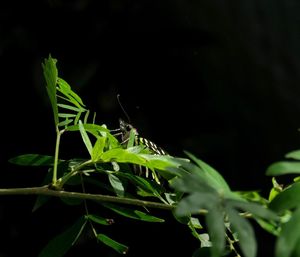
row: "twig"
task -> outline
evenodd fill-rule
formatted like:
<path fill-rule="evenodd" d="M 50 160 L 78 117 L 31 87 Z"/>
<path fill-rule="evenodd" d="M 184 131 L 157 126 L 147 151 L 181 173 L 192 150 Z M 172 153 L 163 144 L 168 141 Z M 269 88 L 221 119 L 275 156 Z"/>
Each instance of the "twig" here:
<path fill-rule="evenodd" d="M 79 199 L 90 200 L 102 202 L 110 202 L 124 204 L 129 205 L 140 206 L 159 209 L 168 210 L 172 210 L 176 207 L 171 205 L 155 202 L 129 198 L 98 194 L 94 194 L 74 192 L 59 190 L 55 190 L 51 189 L 47 186 L 42 186 L 40 187 L 22 188 L 18 188 L 0 189 L 0 196 L 3 195 L 44 195 L 58 197 L 74 198 Z"/>

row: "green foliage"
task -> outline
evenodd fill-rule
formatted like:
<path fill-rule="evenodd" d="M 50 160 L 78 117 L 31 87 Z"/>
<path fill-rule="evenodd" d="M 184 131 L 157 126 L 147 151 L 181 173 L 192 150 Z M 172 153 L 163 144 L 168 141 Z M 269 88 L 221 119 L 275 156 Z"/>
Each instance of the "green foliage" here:
<path fill-rule="evenodd" d="M 64 256 L 67 251 L 73 246 L 78 238 L 82 232 L 86 224 L 87 223 L 85 218 L 84 217 L 80 217 L 78 221 L 76 223 L 56 237 L 49 242 L 39 255 L 39 257 L 54 257 L 52 256 L 60 257 Z"/>
<path fill-rule="evenodd" d="M 106 235 L 104 234 L 98 234 L 97 237 L 97 239 L 106 245 L 112 248 L 118 252 L 118 253 L 122 254 L 126 254 L 128 250 L 128 247 L 112 239 Z"/>
<path fill-rule="evenodd" d="M 220 174 L 215 170 L 192 155 L 192 158 L 196 164 L 188 163 L 181 166 L 176 173 L 181 174 L 173 181 L 172 186 L 177 190 L 187 194 L 178 204 L 175 214 L 179 216 L 199 215 L 204 209 L 208 212 L 206 216 L 206 223 L 212 244 L 211 251 L 211 256 L 215 257 L 220 256 L 224 252 L 226 236 L 224 223 L 227 218 L 231 228 L 237 233 L 240 247 L 245 257 L 252 257 L 256 256 L 256 251 L 257 247 L 254 233 L 250 223 L 247 218 L 239 215 L 240 211 L 251 213 L 254 219 L 258 218 L 264 220 L 266 223 L 278 220 L 277 215 L 259 204 L 247 201 L 229 189 L 229 187 Z M 200 235 L 198 240 L 202 241 Z"/>
<path fill-rule="evenodd" d="M 54 162 L 54 160 L 53 156 L 44 155 L 36 154 L 23 154 L 25 155 L 20 155 L 16 157 L 9 159 L 9 162 L 17 165 L 30 166 L 52 166 Z"/>
<path fill-rule="evenodd" d="M 270 197 L 271 201 L 269 205 L 270 209 L 276 211 L 281 217 L 281 225 L 275 248 L 275 253 L 276 257 L 286 257 L 299 256 L 300 254 L 300 206 L 300 184 L 299 179 L 297 176 L 292 183 L 285 186 L 279 185 L 273 177 L 273 188 L 271 191 Z M 283 161 L 277 162 L 269 166 L 267 170 L 267 175 L 280 176 L 290 174 L 300 174 L 300 149 L 286 154 L 284 158 L 293 159 L 293 161 Z"/>
<path fill-rule="evenodd" d="M 59 257 L 64 255 L 76 242 L 85 229 L 91 230 L 96 240 L 122 254 L 127 253 L 128 247 L 114 240 L 108 235 L 102 233 L 102 226 L 114 225 L 113 218 L 105 218 L 100 215 L 104 207 L 110 213 L 143 222 L 165 222 L 162 218 L 153 216 L 148 208 L 143 208 L 149 203 L 153 206 L 173 211 L 175 219 L 180 223 L 185 224 L 192 234 L 191 239 L 196 238 L 200 246 L 192 256 L 220 257 L 230 252 L 237 256 L 256 257 L 257 243 L 250 219 L 258 223 L 263 229 L 277 237 L 275 249 L 276 257 L 285 257 L 300 256 L 300 183 L 297 176 L 290 185 L 280 185 L 273 176 L 272 180 L 273 186 L 267 199 L 257 191 L 235 192 L 217 170 L 190 153 L 186 152 L 188 159 L 179 158 L 168 155 L 155 155 L 144 146 L 137 143 L 135 130 L 131 130 L 127 141 L 123 142 L 104 125 L 97 125 L 95 112 L 91 121 L 90 112 L 80 97 L 65 80 L 59 77 L 56 60 L 49 56 L 42 65 L 48 94 L 53 112 L 56 136 L 55 152 L 54 156 L 34 154 L 26 154 L 11 158 L 9 162 L 20 165 L 48 167 L 42 187 L 50 190 L 82 192 L 83 196 L 87 196 L 86 189 L 92 185 L 97 194 L 115 200 L 115 203 L 102 202 L 97 207 L 98 213 L 89 213 L 89 206 L 100 202 L 89 202 L 83 197 L 78 199 L 62 197 L 62 202 L 72 208 L 73 205 L 83 205 L 85 212 L 80 214 L 77 222 L 50 241 L 40 253 L 40 257 L 54 256 Z M 86 147 L 86 158 L 64 160 L 59 157 L 60 139 L 68 133 L 78 133 L 82 140 L 76 147 Z M 300 173 L 300 149 L 287 154 L 288 161 L 282 161 L 272 164 L 267 170 L 267 175 L 276 176 Z M 38 195 L 33 211 L 48 203 L 49 196 Z M 151 170 L 152 178 L 146 175 Z"/>

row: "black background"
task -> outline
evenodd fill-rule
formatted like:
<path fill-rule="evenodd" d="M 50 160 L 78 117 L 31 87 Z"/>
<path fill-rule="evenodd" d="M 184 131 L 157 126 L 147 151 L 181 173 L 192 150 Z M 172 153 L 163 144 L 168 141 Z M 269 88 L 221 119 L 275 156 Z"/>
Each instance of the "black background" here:
<path fill-rule="evenodd" d="M 16 167 L 7 163 L 8 159 L 19 154 L 30 153 L 52 154 L 54 150 L 55 134 L 51 110 L 42 76 L 41 63 L 49 54 L 58 59 L 59 75 L 70 83 L 90 109 L 97 112 L 97 122 L 106 124 L 111 128 L 118 128 L 118 118 L 124 116 L 115 96 L 120 93 L 122 103 L 140 134 L 152 140 L 174 155 L 183 156 L 183 150 L 190 151 L 219 170 L 234 190 L 260 190 L 266 197 L 271 186 L 270 179 L 263 174 L 269 164 L 282 158 L 286 152 L 299 148 L 300 87 L 299 82 L 299 13 L 300 7 L 298 1 L 261 0 L 251 1 L 135 0 L 71 1 L 54 0 L 35 3 L 8 1 L 0 6 L 1 113 L 1 187 L 39 186 L 45 174 L 43 170 Z M 31 214 L 34 197 L 0 197 L 0 224 L 1 230 L 0 257 L 11 257 L 20 255 L 35 256 L 53 235 L 73 222 L 77 216 L 54 200 L 48 207 Z M 143 224 L 122 219 L 113 229 L 114 237 L 132 246 L 128 256 L 164 256 L 182 252 L 182 256 L 190 256 L 197 243 L 185 228 L 171 221 L 164 224 Z M 114 256 L 112 251 L 87 241 L 74 248 L 67 256 Z M 272 256 L 274 239 L 256 227 L 260 256 Z M 62 147 L 61 155 L 67 158 L 83 154 L 84 148 L 76 147 L 79 141 L 68 140 Z M 157 213 L 170 219 L 169 213 Z"/>

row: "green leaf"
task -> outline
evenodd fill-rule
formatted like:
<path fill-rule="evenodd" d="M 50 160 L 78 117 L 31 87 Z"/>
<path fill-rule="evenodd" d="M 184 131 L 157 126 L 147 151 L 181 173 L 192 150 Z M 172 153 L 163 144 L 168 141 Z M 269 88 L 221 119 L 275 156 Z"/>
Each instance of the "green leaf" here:
<path fill-rule="evenodd" d="M 269 205 L 269 209 L 270 208 L 276 211 L 280 211 L 282 212 L 285 210 L 292 209 L 297 207 L 300 206 L 300 182 L 298 182 L 291 185 L 291 186 L 284 190 L 280 193 L 273 199 Z"/>
<path fill-rule="evenodd" d="M 286 161 L 282 161 L 280 162 L 276 162 L 271 165 L 267 168 L 266 175 L 271 176 L 276 176 L 290 174 L 300 174 L 300 162 L 292 162 Z"/>
<path fill-rule="evenodd" d="M 121 207 L 117 205 L 105 203 L 101 203 L 102 205 L 111 210 L 119 214 L 128 218 L 144 221 L 149 222 L 164 222 L 164 220 L 160 218 L 153 216 L 138 210 L 128 209 L 130 208 Z"/>
<path fill-rule="evenodd" d="M 215 206 L 212 208 L 210 208 L 209 212 L 205 217 L 206 223 L 208 228 L 209 236 L 211 243 L 212 243 L 211 254 L 212 257 L 219 257 L 223 253 L 225 246 L 225 237 L 224 214 L 222 208 L 219 208 L 219 206 Z"/>
<path fill-rule="evenodd" d="M 34 154 L 23 154 L 25 155 L 20 155 L 9 159 L 9 162 L 15 164 L 25 166 L 52 166 L 54 162 L 54 157 L 46 155 Z"/>
<path fill-rule="evenodd" d="M 67 117 L 67 119 L 60 122 L 58 124 L 59 127 L 66 126 L 73 122 L 73 119 L 68 119 Z"/>
<path fill-rule="evenodd" d="M 89 215 L 84 216 L 89 220 L 90 220 L 95 223 L 102 225 L 111 225 L 115 222 L 111 219 L 109 219 L 101 217 L 97 215 L 87 214 Z"/>
<path fill-rule="evenodd" d="M 104 234 L 98 234 L 97 237 L 97 239 L 101 241 L 101 242 L 117 251 L 118 253 L 122 254 L 126 254 L 128 252 L 128 248 L 127 246 L 117 242 L 106 235 Z"/>
<path fill-rule="evenodd" d="M 289 158 L 297 160 L 300 160 L 300 150 L 297 150 L 290 152 L 285 155 L 285 158 Z"/>
<path fill-rule="evenodd" d="M 92 160 L 93 162 L 97 162 L 100 158 L 103 152 L 104 146 L 105 148 L 106 140 L 108 138 L 104 137 L 98 137 L 95 144 L 94 145 L 93 149 L 92 150 Z"/>
<path fill-rule="evenodd" d="M 201 192 L 207 193 L 208 192 L 213 193 L 217 193 L 215 189 L 213 188 L 206 182 L 205 177 L 202 176 L 201 172 L 197 172 L 199 168 L 193 164 L 189 164 L 191 173 L 187 173 L 180 176 L 182 177 L 178 177 L 172 180 L 172 182 L 171 186 L 175 188 L 175 189 L 179 191 L 188 193 Z"/>
<path fill-rule="evenodd" d="M 112 174 L 108 174 L 109 179 L 110 183 L 114 190 L 117 196 L 124 197 L 125 190 L 122 182 L 118 177 Z"/>
<path fill-rule="evenodd" d="M 57 100 L 56 93 L 56 87 L 58 76 L 58 71 L 56 67 L 57 60 L 52 58 L 49 54 L 49 58 L 44 60 L 44 62 L 42 65 L 45 81 L 46 79 L 46 87 L 47 91 L 51 104 L 53 112 L 54 117 L 55 125 L 57 125 L 59 121 L 58 116 Z"/>
<path fill-rule="evenodd" d="M 245 257 L 255 257 L 256 255 L 257 249 L 257 245 L 254 232 L 252 227 L 248 220 L 247 220 L 239 215 L 239 212 L 232 208 L 231 208 L 226 207 L 226 211 L 228 215 L 229 221 L 235 233 L 236 231 L 239 242 L 240 247 Z"/>
<path fill-rule="evenodd" d="M 121 172 L 116 172 L 115 174 L 120 177 L 125 178 L 131 183 L 135 185 L 137 187 L 139 187 L 149 195 L 147 196 L 151 195 L 157 197 L 161 200 L 163 201 L 162 197 L 161 197 L 160 193 L 162 190 L 162 189 L 158 184 L 143 178 L 142 177 L 127 173 Z"/>
<path fill-rule="evenodd" d="M 74 225 L 67 229 L 61 234 L 56 237 L 49 242 L 39 255 L 39 257 L 60 257 L 64 256 L 69 249 L 73 246 L 82 232 L 86 224 L 86 219 L 82 216 Z"/>
<path fill-rule="evenodd" d="M 207 177 L 207 181 L 209 185 L 216 188 L 217 190 L 230 191 L 231 191 L 228 184 L 227 183 L 220 173 L 218 172 L 213 168 L 212 167 L 201 160 L 197 158 L 193 155 L 191 153 L 185 152 L 189 157 L 190 158 L 204 171 Z"/>
<path fill-rule="evenodd" d="M 199 229 L 203 229 L 203 227 L 200 223 L 199 219 L 194 217 L 190 217 L 190 221 L 189 221 L 193 226 L 194 228 Z"/>
<path fill-rule="evenodd" d="M 79 128 L 81 136 L 86 147 L 91 157 L 92 157 L 93 147 L 91 142 L 81 121 L 80 119 L 79 121 Z"/>
<path fill-rule="evenodd" d="M 231 200 L 226 200 L 226 204 L 231 206 L 231 207 L 241 210 L 243 210 L 244 212 L 248 212 L 254 215 L 254 217 L 258 217 L 267 220 L 279 221 L 279 217 L 272 211 L 261 205 L 256 203 L 243 201 L 239 201 L 230 199 Z"/>
<path fill-rule="evenodd" d="M 127 148 L 133 147 L 135 142 L 136 136 L 136 131 L 135 129 L 131 129 L 130 131 L 129 138 L 127 145 Z"/>
<path fill-rule="evenodd" d="M 110 132 L 106 127 L 94 124 L 82 124 L 83 127 L 86 131 L 87 132 L 98 138 L 99 136 L 100 135 L 107 138 L 109 140 L 110 146 L 109 148 L 113 148 L 121 146 L 120 145 L 118 141 L 114 136 L 110 134 Z M 66 128 L 66 131 L 76 131 L 80 130 L 79 128 L 79 124 L 75 125 L 69 126 Z M 77 117 L 76 118 L 77 120 Z"/>
<path fill-rule="evenodd" d="M 86 124 L 87 122 L 90 111 L 88 109 L 85 114 L 83 123 Z"/>
<path fill-rule="evenodd" d="M 138 154 L 142 157 L 147 161 L 146 164 L 147 167 L 153 170 L 155 169 L 164 171 L 165 170 L 170 167 L 179 167 L 180 165 L 177 158 L 174 158 L 170 156 L 166 155 L 149 154 L 145 154 L 141 153 L 142 154 Z"/>
<path fill-rule="evenodd" d="M 97 132 L 96 134 L 98 135 L 98 130 L 99 132 L 103 132 L 110 133 L 110 131 L 106 128 L 104 126 L 93 124 L 83 124 L 83 126 L 86 131 L 92 133 L 90 134 L 95 134 L 93 133 Z M 67 128 L 67 131 L 76 131 L 80 130 L 79 127 L 79 125 L 72 125 Z"/>
<path fill-rule="evenodd" d="M 58 113 L 58 117 L 61 118 L 71 118 L 76 117 L 76 114 L 66 113 Z"/>
<path fill-rule="evenodd" d="M 84 108 L 80 108 L 65 104 L 57 104 L 58 107 L 69 110 L 77 112 L 82 112 L 86 110 Z"/>
<path fill-rule="evenodd" d="M 258 218 L 255 219 L 258 224 L 266 231 L 275 236 L 279 236 L 280 232 L 280 226 L 279 228 L 278 223 L 271 220 L 270 221 Z"/>
<path fill-rule="evenodd" d="M 69 100 L 71 102 L 76 106 L 79 108 L 81 108 L 81 106 L 85 106 L 82 101 L 80 97 L 73 91 L 72 90 L 70 86 L 66 81 L 61 78 L 59 78 L 58 77 L 57 82 L 59 86 L 58 90 L 66 96 Z"/>
<path fill-rule="evenodd" d="M 205 172 L 199 167 L 195 164 L 180 160 L 176 158 L 176 162 L 181 163 L 181 167 L 177 168 L 177 167 L 166 168 L 171 172 L 177 175 L 177 178 L 172 179 L 170 182 L 172 187 L 173 187 L 179 191 L 192 193 L 196 191 L 208 191 L 217 193 L 229 199 L 236 199 L 241 201 L 242 197 L 236 193 L 225 189 L 218 186 L 212 181 L 210 176 L 207 176 L 207 172 Z"/>
<path fill-rule="evenodd" d="M 278 237 L 275 248 L 275 253 L 276 257 L 281 257 L 300 256 L 298 255 L 293 255 L 291 254 L 295 251 L 299 253 L 300 233 L 299 234 L 300 228 L 300 208 L 298 208 L 293 214 L 290 220 L 286 223 L 282 225 L 282 230 L 279 237 Z"/>
<path fill-rule="evenodd" d="M 273 188 L 272 186 L 272 189 L 270 191 L 268 199 L 270 200 L 268 201 L 272 201 L 277 195 L 283 191 L 283 186 L 278 183 L 275 178 L 274 176 L 272 179 Z"/>
<path fill-rule="evenodd" d="M 184 198 L 178 203 L 175 213 L 178 216 L 187 216 L 191 214 L 199 214 L 201 209 L 213 209 L 216 204 L 218 203 L 218 199 L 215 195 L 210 192 L 196 192 Z"/>
<path fill-rule="evenodd" d="M 110 162 L 114 161 L 124 163 L 132 163 L 141 165 L 146 164 L 146 160 L 142 157 L 135 153 L 133 153 L 129 151 L 126 149 L 119 148 L 115 148 L 107 151 L 102 154 L 101 159 L 104 162 Z"/>

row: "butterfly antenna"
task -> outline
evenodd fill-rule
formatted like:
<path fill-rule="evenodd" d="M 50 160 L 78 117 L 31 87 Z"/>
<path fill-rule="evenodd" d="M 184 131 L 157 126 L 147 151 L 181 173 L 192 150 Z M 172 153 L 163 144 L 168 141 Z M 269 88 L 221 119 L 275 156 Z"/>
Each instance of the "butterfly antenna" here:
<path fill-rule="evenodd" d="M 128 121 L 130 124 L 130 118 L 126 111 L 125 110 L 122 104 L 121 105 L 120 97 L 120 93 L 119 95 L 118 93 L 117 98 L 119 105 L 120 106 Z"/>

